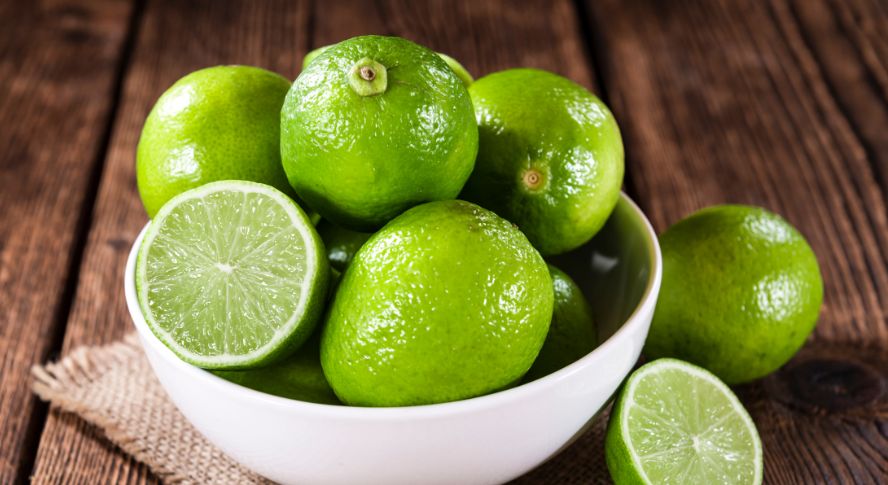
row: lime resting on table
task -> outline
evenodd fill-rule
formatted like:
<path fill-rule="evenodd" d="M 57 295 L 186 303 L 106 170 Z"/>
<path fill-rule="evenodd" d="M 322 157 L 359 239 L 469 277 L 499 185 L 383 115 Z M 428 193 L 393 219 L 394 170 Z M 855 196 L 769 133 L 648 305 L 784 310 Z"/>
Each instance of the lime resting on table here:
<path fill-rule="evenodd" d="M 148 326 L 160 340 L 183 360 L 202 368 L 225 369 L 249 368 L 272 363 L 293 353 L 311 333 L 320 317 L 326 293 L 329 268 L 322 243 L 306 214 L 285 194 L 267 185 L 241 181 L 222 181 L 204 185 L 177 195 L 163 206 L 148 227 L 140 247 L 136 265 L 135 281 L 138 300 Z"/>
<path fill-rule="evenodd" d="M 611 412 L 605 440 L 605 448 L 607 467 L 616 485 L 655 484 L 700 484 L 757 485 L 762 482 L 763 462 L 762 446 L 755 424 L 741 403 L 726 385 L 710 372 L 688 363 L 673 359 L 660 359 L 642 366 L 627 379 Z"/>
<path fill-rule="evenodd" d="M 816 324 L 823 296 L 823 284 L 815 254 L 801 234 L 781 217 L 761 208 L 738 205 L 726 205 L 706 208 L 673 225 L 660 236 L 663 259 L 663 283 L 644 351 L 649 358 L 674 357 L 705 367 L 729 384 L 745 382 L 765 376 L 784 364 L 799 350 Z"/>

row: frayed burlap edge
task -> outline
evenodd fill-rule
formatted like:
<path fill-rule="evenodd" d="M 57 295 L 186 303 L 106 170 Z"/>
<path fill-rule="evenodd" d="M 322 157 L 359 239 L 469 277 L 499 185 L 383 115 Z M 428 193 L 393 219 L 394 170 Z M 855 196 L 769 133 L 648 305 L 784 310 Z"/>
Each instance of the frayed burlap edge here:
<path fill-rule="evenodd" d="M 239 465 L 213 446 L 188 423 L 167 397 L 154 376 L 140 346 L 137 335 L 133 333 L 125 337 L 122 341 L 100 347 L 80 347 L 58 362 L 32 368 L 34 392 L 42 399 L 49 402 L 62 411 L 72 413 L 99 428 L 113 444 L 147 466 L 166 483 L 186 485 L 212 483 L 269 483 L 262 478 Z"/>

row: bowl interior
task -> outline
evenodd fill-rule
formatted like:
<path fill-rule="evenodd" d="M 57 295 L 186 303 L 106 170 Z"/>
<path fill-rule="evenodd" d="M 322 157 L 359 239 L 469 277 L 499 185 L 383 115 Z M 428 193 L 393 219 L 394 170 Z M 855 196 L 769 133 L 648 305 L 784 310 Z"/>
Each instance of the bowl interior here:
<path fill-rule="evenodd" d="M 650 236 L 651 232 L 639 209 L 622 193 L 618 204 L 605 225 L 590 242 L 571 252 L 549 258 L 550 262 L 573 278 L 588 300 L 593 310 L 598 330 L 599 343 L 603 342 L 615 333 L 627 320 L 639 305 L 648 288 L 655 259 L 655 250 Z"/>

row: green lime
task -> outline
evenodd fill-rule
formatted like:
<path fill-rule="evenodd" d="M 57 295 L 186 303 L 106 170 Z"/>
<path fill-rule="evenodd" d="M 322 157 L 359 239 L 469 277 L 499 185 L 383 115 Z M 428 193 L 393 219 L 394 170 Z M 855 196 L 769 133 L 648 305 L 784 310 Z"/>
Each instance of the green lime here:
<path fill-rule="evenodd" d="M 319 343 L 319 335 L 318 331 L 309 340 L 305 342 L 295 354 L 278 363 L 268 366 L 249 370 L 221 371 L 211 371 L 216 375 L 236 384 L 269 394 L 296 400 L 324 404 L 340 404 L 325 378 L 320 364 Z"/>
<path fill-rule="evenodd" d="M 350 263 L 356 253 L 360 248 L 372 235 L 372 233 L 358 232 L 343 228 L 324 220 L 317 224 L 317 229 L 327 251 L 327 256 L 331 266 L 342 273 Z"/>
<path fill-rule="evenodd" d="M 479 150 L 475 168 L 461 196 L 495 212 L 518 225 L 543 255 L 559 254 L 583 245 L 601 228 L 617 203 L 624 172 L 624 154 L 619 129 L 610 111 L 599 99 L 578 84 L 552 73 L 533 69 L 512 69 L 484 76 L 469 87 L 479 127 Z"/>
<path fill-rule="evenodd" d="M 279 140 L 280 121 L 279 114 L 290 83 L 287 79 L 263 69 L 245 66 L 217 66 L 196 71 L 180 79 L 160 97 L 145 121 L 137 149 L 137 179 L 140 196 L 149 217 L 154 217 L 161 206 L 177 194 L 212 181 L 227 180 L 246 180 L 271 185 L 293 197 L 294 193 L 281 166 Z"/>
<path fill-rule="evenodd" d="M 470 86 L 474 81 L 474 79 L 465 67 L 455 59 L 443 53 L 438 53 L 438 54 L 458 77 L 466 87 Z"/>
<path fill-rule="evenodd" d="M 473 83 L 474 79 L 464 66 L 455 59 L 443 53 L 437 53 L 444 60 L 466 87 L 467 87 Z M 304 57 L 302 68 L 304 71 L 312 61 L 331 46 L 323 46 L 311 51 Z"/>
<path fill-rule="evenodd" d="M 158 338 L 183 360 L 203 368 L 224 369 L 249 368 L 272 363 L 289 355 L 307 338 L 319 319 L 326 294 L 329 269 L 322 242 L 304 212 L 285 194 L 267 185 L 241 181 L 222 181 L 204 185 L 179 194 L 162 207 L 147 229 L 138 255 L 135 279 L 139 302 L 147 323 Z"/>
<path fill-rule="evenodd" d="M 307 69 L 310 63 L 331 46 L 332 45 L 327 45 L 314 49 L 310 51 L 304 56 L 302 66 L 303 71 Z"/>
<path fill-rule="evenodd" d="M 762 483 L 763 463 L 762 448 L 754 422 L 731 390 L 714 375 L 699 367 L 674 359 L 660 359 L 644 365 L 632 374 L 624 385 L 611 413 L 605 441 L 607 467 L 616 485 L 653 484 L 722 484 L 726 485 Z"/>
<path fill-rule="evenodd" d="M 545 262 L 519 229 L 491 212 L 461 200 L 431 202 L 408 210 L 371 237 L 358 252 L 341 281 L 329 312 L 321 342 L 321 359 L 324 372 L 340 400 L 355 406 L 396 406 L 438 403 L 468 398 L 499 390 L 519 380 L 532 364 L 544 342 L 552 313 L 553 297 L 552 284 Z"/>
<path fill-rule="evenodd" d="M 663 283 L 644 353 L 649 357 L 675 357 L 703 366 L 730 384 L 745 382 L 767 375 L 785 363 L 799 350 L 816 324 L 823 296 L 823 285 L 816 257 L 802 235 L 782 218 L 761 208 L 726 204 L 704 209 L 673 225 L 660 237 L 663 259 Z"/>
<path fill-rule="evenodd" d="M 552 373 L 576 361 L 590 352 L 598 345 L 597 329 L 592 314 L 592 310 L 589 303 L 578 286 L 567 274 L 550 264 L 548 268 L 552 279 L 554 291 L 554 307 L 550 327 L 543 346 L 533 365 L 525 377 L 526 382 Z"/>
<path fill-rule="evenodd" d="M 451 199 L 458 194 L 472 170 L 477 149 L 478 134 L 470 98 L 463 84 L 441 58 L 426 48 L 397 37 L 365 36 L 350 39 L 331 46 L 314 59 L 296 80 L 287 96 L 281 115 L 281 151 L 284 168 L 294 189 L 305 202 L 331 222 L 354 230 L 367 231 L 376 229 L 408 208 L 427 201 Z"/>

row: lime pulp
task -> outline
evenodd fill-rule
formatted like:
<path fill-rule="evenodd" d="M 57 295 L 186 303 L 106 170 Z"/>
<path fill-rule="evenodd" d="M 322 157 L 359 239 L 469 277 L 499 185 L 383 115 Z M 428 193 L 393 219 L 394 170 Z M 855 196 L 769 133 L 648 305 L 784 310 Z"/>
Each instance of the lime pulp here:
<path fill-rule="evenodd" d="M 140 248 L 135 275 L 138 299 L 148 325 L 158 338 L 182 359 L 199 367 L 221 369 L 248 368 L 273 362 L 289 355 L 307 338 L 319 319 L 326 290 L 329 269 L 321 241 L 305 213 L 285 194 L 269 186 L 252 182 L 224 181 L 205 185 L 178 195 L 162 207 L 149 227 Z"/>

